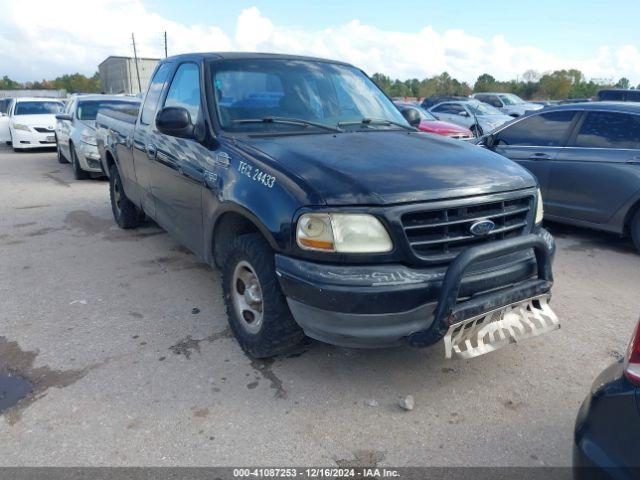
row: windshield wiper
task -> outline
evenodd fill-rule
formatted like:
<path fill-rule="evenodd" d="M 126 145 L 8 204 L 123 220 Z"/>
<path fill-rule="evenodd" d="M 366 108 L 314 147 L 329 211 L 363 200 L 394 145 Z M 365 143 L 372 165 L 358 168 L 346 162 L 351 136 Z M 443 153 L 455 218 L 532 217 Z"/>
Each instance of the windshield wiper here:
<path fill-rule="evenodd" d="M 338 122 L 338 126 L 359 125 L 385 125 L 389 126 L 392 125 L 400 127 L 407 130 L 413 131 L 417 130 L 415 128 L 401 123 L 390 120 L 384 119 L 380 119 L 364 118 L 359 121 L 342 121 Z"/>
<path fill-rule="evenodd" d="M 340 128 L 328 125 L 322 123 L 314 122 L 302 119 L 283 117 L 273 117 L 269 116 L 269 117 L 250 119 L 241 119 L 233 120 L 233 123 L 241 124 L 260 123 L 273 123 L 295 125 L 310 127 L 310 126 L 319 128 L 334 132 L 342 132 L 344 131 Z"/>

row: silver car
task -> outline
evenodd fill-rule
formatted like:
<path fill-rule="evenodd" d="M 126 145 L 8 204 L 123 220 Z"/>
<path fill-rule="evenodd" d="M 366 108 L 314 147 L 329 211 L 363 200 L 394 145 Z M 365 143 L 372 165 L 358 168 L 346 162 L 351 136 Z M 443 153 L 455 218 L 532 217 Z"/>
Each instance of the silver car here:
<path fill-rule="evenodd" d="M 480 101 L 488 104 L 496 108 L 505 114 L 515 117 L 519 117 L 533 111 L 541 110 L 543 105 L 525 101 L 513 93 L 487 92 L 473 94 L 471 97 Z"/>
<path fill-rule="evenodd" d="M 63 163 L 71 163 L 75 178 L 79 180 L 103 175 L 101 164 L 95 137 L 95 120 L 99 110 L 138 107 L 140 103 L 139 98 L 113 95 L 113 96 L 94 94 L 96 95 L 75 95 L 71 97 L 62 113 L 56 115 L 56 126 L 55 131 L 57 146 L 58 162 Z"/>
<path fill-rule="evenodd" d="M 514 119 L 513 117 L 504 114 L 493 107 L 487 104 L 474 99 L 469 100 L 451 101 L 441 102 L 431 107 L 429 111 L 440 120 L 450 122 L 470 129 L 476 137 L 486 134 L 492 131 L 496 128 Z"/>

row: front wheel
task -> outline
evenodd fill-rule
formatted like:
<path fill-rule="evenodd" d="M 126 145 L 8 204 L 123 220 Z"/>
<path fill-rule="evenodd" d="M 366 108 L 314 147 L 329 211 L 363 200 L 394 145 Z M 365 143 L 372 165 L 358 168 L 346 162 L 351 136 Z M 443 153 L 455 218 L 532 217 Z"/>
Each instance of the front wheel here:
<path fill-rule="evenodd" d="M 60 145 L 58 143 L 57 145 L 57 159 L 60 164 L 66 164 L 70 162 L 64 157 L 64 156 L 61 151 Z"/>
<path fill-rule="evenodd" d="M 300 343 L 304 337 L 304 333 L 294 320 L 277 280 L 273 252 L 264 238 L 259 234 L 245 234 L 234 239 L 222 269 L 224 298 L 230 325 L 237 340 L 244 351 L 255 358 L 266 358 L 288 351 Z"/>
<path fill-rule="evenodd" d="M 637 210 L 632 220 L 630 225 L 630 229 L 631 237 L 635 246 L 640 254 L 640 209 Z"/>
<path fill-rule="evenodd" d="M 129 229 L 138 227 L 144 219 L 144 213 L 129 200 L 124 191 L 119 173 L 115 164 L 110 167 L 109 179 L 110 185 L 110 197 L 113 215 L 116 222 L 122 229 Z"/>
<path fill-rule="evenodd" d="M 81 168 L 77 154 L 75 150 L 75 146 L 70 143 L 69 146 L 71 160 L 74 176 L 76 180 L 84 180 L 89 178 L 89 174 Z"/>

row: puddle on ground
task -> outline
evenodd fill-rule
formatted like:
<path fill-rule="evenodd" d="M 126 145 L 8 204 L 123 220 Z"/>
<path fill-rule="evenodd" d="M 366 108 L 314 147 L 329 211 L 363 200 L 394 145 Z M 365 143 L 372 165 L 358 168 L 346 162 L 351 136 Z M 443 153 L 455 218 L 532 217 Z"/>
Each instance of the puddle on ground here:
<path fill-rule="evenodd" d="M 52 387 L 61 388 L 67 387 L 86 375 L 91 368 L 95 368 L 98 365 L 79 370 L 58 370 L 52 369 L 48 366 L 34 366 L 38 351 L 25 351 L 21 349 L 17 342 L 7 340 L 5 337 L 0 336 L 0 414 L 4 414 L 9 424 L 14 424 L 20 419 L 22 410 L 45 395 L 47 390 Z"/>
<path fill-rule="evenodd" d="M 24 378 L 15 375 L 7 374 L 0 374 L 0 413 L 1 413 L 13 406 L 32 392 L 34 388 L 33 384 Z"/>

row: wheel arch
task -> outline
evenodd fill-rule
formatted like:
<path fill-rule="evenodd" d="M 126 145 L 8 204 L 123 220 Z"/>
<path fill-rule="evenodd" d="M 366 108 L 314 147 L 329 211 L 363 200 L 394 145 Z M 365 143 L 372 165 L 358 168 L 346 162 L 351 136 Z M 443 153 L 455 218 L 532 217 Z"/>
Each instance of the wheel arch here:
<path fill-rule="evenodd" d="M 228 248 L 234 238 L 240 235 L 250 233 L 258 233 L 262 235 L 269 244 L 272 249 L 279 250 L 279 246 L 274 237 L 267 227 L 254 215 L 243 207 L 238 205 L 228 205 L 225 209 L 221 211 L 211 223 L 211 229 L 208 254 L 209 256 L 208 261 L 217 267 L 220 267 L 224 258 L 228 252 Z"/>

